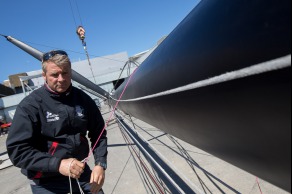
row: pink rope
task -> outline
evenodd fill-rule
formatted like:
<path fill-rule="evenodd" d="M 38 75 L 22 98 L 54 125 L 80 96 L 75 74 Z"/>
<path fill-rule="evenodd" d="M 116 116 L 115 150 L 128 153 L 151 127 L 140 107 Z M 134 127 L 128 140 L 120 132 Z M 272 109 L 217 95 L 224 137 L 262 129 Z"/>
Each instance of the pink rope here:
<path fill-rule="evenodd" d="M 257 183 L 261 194 L 263 194 L 263 193 L 261 189 L 260 184 L 258 178 L 259 177 L 256 177 L 256 181 Z"/>
<path fill-rule="evenodd" d="M 116 109 L 118 106 L 118 105 L 124 94 L 133 76 L 137 70 L 138 69 L 137 67 L 133 73 L 132 73 L 127 82 L 120 96 L 115 105 L 113 111 L 112 109 L 111 114 L 102 131 L 99 137 L 91 150 L 91 152 L 89 152 L 89 154 L 87 158 L 83 160 L 85 164 L 86 163 L 87 163 L 90 157 L 97 145 L 100 140 L 102 135 L 108 126 L 108 125 L 114 114 Z"/>

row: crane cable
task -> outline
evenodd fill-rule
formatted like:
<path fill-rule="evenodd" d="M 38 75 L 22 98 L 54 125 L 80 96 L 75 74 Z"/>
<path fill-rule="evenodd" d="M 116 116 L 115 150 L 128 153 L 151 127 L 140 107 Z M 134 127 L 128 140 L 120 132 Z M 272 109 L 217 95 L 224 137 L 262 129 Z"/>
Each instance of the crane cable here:
<path fill-rule="evenodd" d="M 87 48 L 87 45 L 85 41 L 85 32 L 86 32 L 83 26 L 83 22 L 82 21 L 81 16 L 78 5 L 75 0 L 75 3 L 79 17 L 79 18 L 81 25 L 78 26 L 76 21 L 75 16 L 73 9 L 73 7 L 71 1 L 72 0 L 69 0 L 70 5 L 74 21 L 76 28 L 76 32 L 79 38 L 82 42 L 82 45 L 87 57 L 88 63 L 92 74 L 93 80 L 94 78 L 94 83 L 97 84 L 93 70 L 90 60 Z"/>
<path fill-rule="evenodd" d="M 79 18 L 81 23 L 81 25 L 77 27 L 77 26 L 77 25 L 74 13 L 73 8 L 71 1 L 72 0 L 69 0 L 70 5 L 74 21 L 75 25 L 77 28 L 76 31 L 77 34 L 79 38 L 82 42 L 83 47 L 86 54 L 90 69 L 95 83 L 95 84 L 98 82 L 96 82 L 92 67 L 89 57 L 89 56 L 86 45 L 85 38 L 85 29 L 83 27 L 81 16 L 79 10 L 78 4 L 77 4 L 75 0 L 75 4 L 77 8 L 79 14 Z M 70 194 L 74 193 L 72 191 L 72 186 L 71 179 L 70 168 L 69 171 L 69 176 Z M 78 179 L 76 179 L 79 189 L 81 194 L 85 194 L 84 193 L 81 187 Z"/>

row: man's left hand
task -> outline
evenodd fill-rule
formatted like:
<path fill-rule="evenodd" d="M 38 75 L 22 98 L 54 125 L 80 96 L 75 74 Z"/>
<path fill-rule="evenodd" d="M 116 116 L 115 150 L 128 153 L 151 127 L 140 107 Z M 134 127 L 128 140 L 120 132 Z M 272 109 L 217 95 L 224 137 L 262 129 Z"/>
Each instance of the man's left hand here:
<path fill-rule="evenodd" d="M 101 190 L 105 180 L 105 171 L 103 167 L 99 166 L 95 166 L 92 172 L 91 177 L 90 183 L 91 185 L 91 191 L 93 194 L 97 193 L 96 194 Z"/>

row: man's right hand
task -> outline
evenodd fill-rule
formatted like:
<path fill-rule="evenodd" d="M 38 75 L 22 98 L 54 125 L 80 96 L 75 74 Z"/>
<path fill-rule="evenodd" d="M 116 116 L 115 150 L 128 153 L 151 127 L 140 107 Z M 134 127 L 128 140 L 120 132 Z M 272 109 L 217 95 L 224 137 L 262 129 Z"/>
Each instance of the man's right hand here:
<path fill-rule="evenodd" d="M 80 177 L 84 170 L 85 166 L 85 164 L 73 158 L 69 158 L 71 159 L 64 159 L 62 160 L 59 168 L 59 172 L 63 175 L 65 176 L 69 176 L 76 179 L 76 178 L 80 178 Z"/>

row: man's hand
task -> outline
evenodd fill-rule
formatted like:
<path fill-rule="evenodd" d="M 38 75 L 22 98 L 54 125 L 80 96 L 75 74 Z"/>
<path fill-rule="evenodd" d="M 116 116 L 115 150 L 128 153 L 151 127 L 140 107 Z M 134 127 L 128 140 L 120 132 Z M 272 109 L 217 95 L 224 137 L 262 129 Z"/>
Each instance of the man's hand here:
<path fill-rule="evenodd" d="M 84 170 L 85 166 L 85 164 L 73 158 L 69 158 L 71 159 L 64 159 L 62 160 L 59 168 L 59 172 L 63 175 L 65 176 L 69 176 L 76 179 L 76 178 L 80 178 L 80 177 Z"/>
<path fill-rule="evenodd" d="M 91 185 L 91 191 L 93 194 L 97 193 L 101 190 L 105 180 L 105 171 L 103 167 L 99 166 L 95 166 L 92 172 L 91 177 L 90 183 Z"/>

